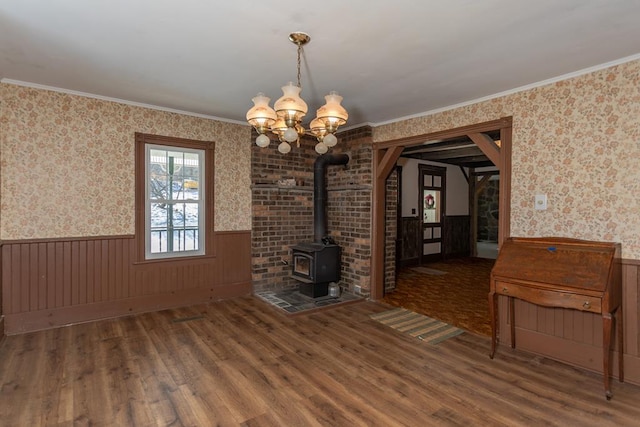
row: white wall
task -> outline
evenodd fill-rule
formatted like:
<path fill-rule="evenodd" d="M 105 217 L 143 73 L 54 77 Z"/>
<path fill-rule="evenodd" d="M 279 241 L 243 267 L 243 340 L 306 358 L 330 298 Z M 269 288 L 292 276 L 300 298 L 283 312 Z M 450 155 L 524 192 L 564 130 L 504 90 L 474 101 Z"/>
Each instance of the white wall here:
<path fill-rule="evenodd" d="M 446 177 L 446 215 L 450 216 L 455 215 L 469 215 L 468 194 L 468 184 L 462 172 L 458 166 L 448 165 L 433 162 L 421 161 L 414 159 L 402 159 L 401 163 L 404 162 L 402 173 L 402 216 L 405 217 L 419 215 L 419 164 L 429 164 L 447 168 Z"/>

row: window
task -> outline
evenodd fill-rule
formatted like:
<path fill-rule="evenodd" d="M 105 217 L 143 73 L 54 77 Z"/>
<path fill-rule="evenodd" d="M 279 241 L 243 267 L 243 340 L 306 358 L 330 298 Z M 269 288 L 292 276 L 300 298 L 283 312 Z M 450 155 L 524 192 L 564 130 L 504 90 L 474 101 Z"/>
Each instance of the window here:
<path fill-rule="evenodd" d="M 136 134 L 136 237 L 138 241 L 138 260 L 147 260 L 193 256 L 212 255 L 212 247 L 213 181 L 213 143 L 141 134 Z"/>

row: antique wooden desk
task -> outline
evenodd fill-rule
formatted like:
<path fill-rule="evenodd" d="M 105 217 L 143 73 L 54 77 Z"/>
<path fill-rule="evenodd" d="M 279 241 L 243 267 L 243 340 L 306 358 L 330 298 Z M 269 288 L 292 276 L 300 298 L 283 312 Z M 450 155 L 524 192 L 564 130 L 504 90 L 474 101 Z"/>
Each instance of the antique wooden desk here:
<path fill-rule="evenodd" d="M 612 317 L 615 312 L 619 354 L 619 381 L 624 382 L 623 367 L 623 327 L 622 323 L 620 243 L 597 242 L 563 238 L 509 238 L 502 246 L 495 264 L 491 272 L 489 301 L 492 335 L 490 358 L 494 357 L 498 336 L 498 295 L 508 296 L 508 301 L 511 335 L 511 346 L 515 349 L 514 297 L 538 305 L 567 308 L 601 314 L 603 323 L 603 371 L 605 395 L 608 401 L 612 396 L 610 388 L 610 360 L 611 338 L 613 327 Z"/>

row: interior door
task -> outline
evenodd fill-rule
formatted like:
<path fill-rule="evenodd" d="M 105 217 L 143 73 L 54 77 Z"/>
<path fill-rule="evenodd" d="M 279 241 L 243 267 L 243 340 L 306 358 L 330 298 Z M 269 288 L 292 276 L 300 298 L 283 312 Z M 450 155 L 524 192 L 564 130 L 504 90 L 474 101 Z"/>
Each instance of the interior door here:
<path fill-rule="evenodd" d="M 419 169 L 420 185 L 419 202 L 422 225 L 422 262 L 432 262 L 441 260 L 444 252 L 443 243 L 443 223 L 445 215 L 446 173 L 446 168 L 427 165 L 420 165 Z"/>

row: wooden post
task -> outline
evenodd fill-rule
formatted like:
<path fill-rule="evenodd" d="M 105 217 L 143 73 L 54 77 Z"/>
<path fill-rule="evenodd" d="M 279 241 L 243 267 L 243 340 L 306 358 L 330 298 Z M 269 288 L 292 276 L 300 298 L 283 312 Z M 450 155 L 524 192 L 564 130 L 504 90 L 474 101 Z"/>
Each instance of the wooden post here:
<path fill-rule="evenodd" d="M 374 147 L 373 158 L 373 191 L 372 214 L 372 227 L 371 244 L 372 250 L 370 266 L 371 266 L 370 298 L 373 300 L 381 299 L 384 295 L 384 274 L 385 234 L 386 180 L 395 166 L 396 162 L 403 150 L 402 145 L 385 150 Z"/>

